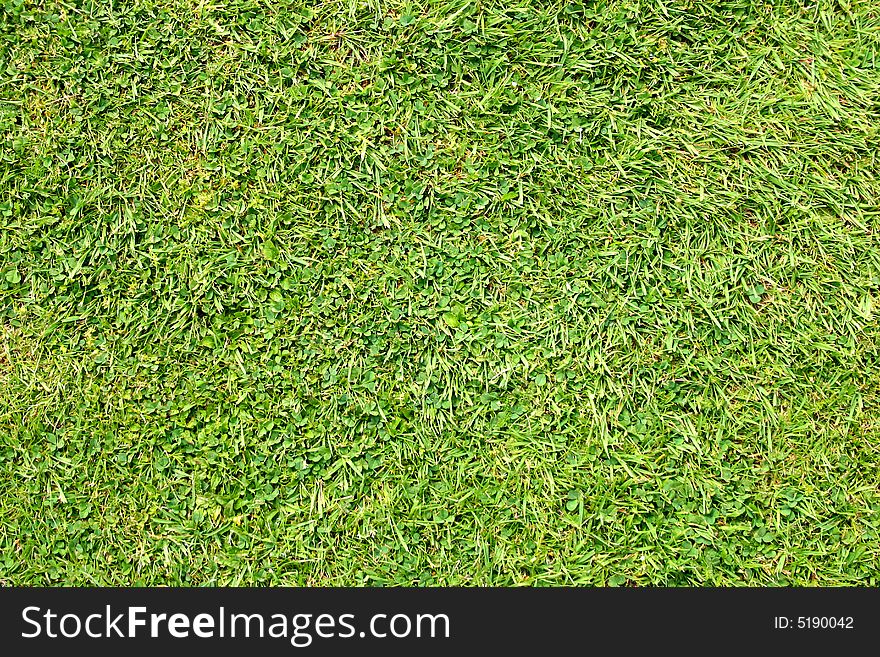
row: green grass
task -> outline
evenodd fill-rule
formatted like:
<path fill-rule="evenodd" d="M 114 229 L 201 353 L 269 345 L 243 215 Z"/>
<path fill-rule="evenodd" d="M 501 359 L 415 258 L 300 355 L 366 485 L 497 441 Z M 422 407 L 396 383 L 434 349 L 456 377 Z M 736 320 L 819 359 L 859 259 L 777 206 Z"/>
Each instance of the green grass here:
<path fill-rule="evenodd" d="M 0 584 L 627 585 L 880 585 L 880 5 L 874 0 L 508 2 L 481 0 L 274 2 L 3 0 L 0 26 Z"/>

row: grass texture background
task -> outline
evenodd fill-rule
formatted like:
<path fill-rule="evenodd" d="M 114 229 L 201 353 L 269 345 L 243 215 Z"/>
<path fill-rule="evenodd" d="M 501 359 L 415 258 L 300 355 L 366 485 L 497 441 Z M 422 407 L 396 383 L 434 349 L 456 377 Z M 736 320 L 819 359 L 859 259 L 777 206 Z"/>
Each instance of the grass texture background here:
<path fill-rule="evenodd" d="M 0 584 L 614 585 L 879 585 L 880 527 L 880 5 L 874 0 L 770 1 L 606 0 L 571 2 L 468 0 L 385 1 L 5 0 L 0 5 Z"/>

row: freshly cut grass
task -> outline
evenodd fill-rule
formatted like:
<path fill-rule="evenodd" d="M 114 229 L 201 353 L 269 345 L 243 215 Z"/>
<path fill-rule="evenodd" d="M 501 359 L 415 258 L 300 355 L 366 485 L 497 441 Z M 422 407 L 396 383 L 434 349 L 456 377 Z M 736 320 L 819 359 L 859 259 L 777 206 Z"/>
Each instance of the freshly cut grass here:
<path fill-rule="evenodd" d="M 266 2 L 4 0 L 0 25 L 0 584 L 671 585 L 878 585 L 880 514 L 880 5 L 874 0 L 504 2 L 485 0 Z"/>

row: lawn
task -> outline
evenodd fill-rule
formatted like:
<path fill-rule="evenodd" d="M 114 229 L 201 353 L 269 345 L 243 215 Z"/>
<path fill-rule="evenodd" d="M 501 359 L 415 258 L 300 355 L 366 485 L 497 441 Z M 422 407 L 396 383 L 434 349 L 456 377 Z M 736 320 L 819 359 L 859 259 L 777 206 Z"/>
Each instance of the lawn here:
<path fill-rule="evenodd" d="M 466 0 L 194 1 L 4 0 L 0 12 L 0 585 L 880 585 L 880 4 L 875 0 L 592 1 Z"/>

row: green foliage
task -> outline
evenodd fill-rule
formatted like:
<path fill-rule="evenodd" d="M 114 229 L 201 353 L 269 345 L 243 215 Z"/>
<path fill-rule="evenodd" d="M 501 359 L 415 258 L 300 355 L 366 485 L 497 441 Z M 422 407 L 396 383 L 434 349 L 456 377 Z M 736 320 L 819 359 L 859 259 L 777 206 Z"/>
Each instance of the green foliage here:
<path fill-rule="evenodd" d="M 483 0 L 264 2 L 4 0 L 0 22 L 0 584 L 683 585 L 878 585 L 880 514 L 880 208 L 880 15 L 875 2 L 601 0 L 577 3 Z"/>

